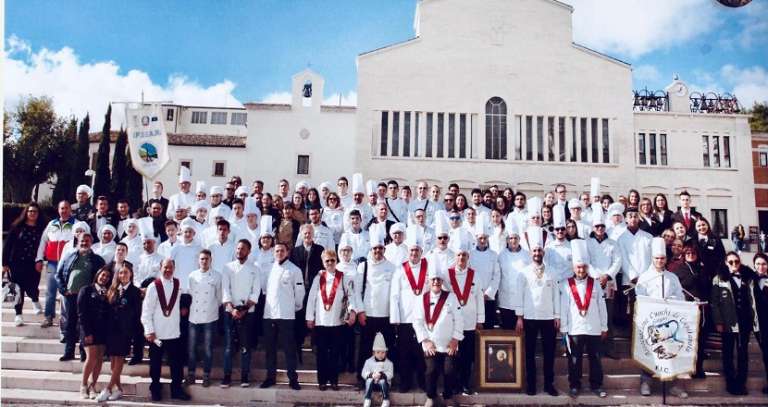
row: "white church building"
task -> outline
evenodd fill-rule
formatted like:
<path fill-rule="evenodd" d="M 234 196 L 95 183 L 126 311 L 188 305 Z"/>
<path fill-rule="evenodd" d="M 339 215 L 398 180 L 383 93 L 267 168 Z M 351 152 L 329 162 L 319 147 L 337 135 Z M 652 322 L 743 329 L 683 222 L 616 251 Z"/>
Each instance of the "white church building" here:
<path fill-rule="evenodd" d="M 171 162 L 158 178 L 166 185 L 167 196 L 174 192 L 179 166 L 189 166 L 194 180 L 204 180 L 209 185 L 223 185 L 232 175 L 240 175 L 246 185 L 257 179 L 264 181 L 267 191 L 275 191 L 281 177 L 294 183 L 307 179 L 313 186 L 361 171 L 366 179 L 397 181 L 412 185 L 422 180 L 444 186 L 454 182 L 465 188 L 495 184 L 539 195 L 561 182 L 572 195 L 589 189 L 590 177 L 600 176 L 602 192 L 616 196 L 636 187 L 643 196 L 664 192 L 674 206 L 678 192 L 688 190 L 697 209 L 726 233 L 737 224 L 757 225 L 748 116 L 722 106 L 714 109 L 708 96 L 692 95 L 684 82 L 676 78 L 662 93 L 633 93 L 631 65 L 573 42 L 572 7 L 554 0 L 420 0 L 416 7 L 413 39 L 357 55 L 357 107 L 323 105 L 323 76 L 308 69 L 293 76 L 291 104 L 245 103 L 244 108 L 164 105 L 165 124 L 169 135 Z"/>

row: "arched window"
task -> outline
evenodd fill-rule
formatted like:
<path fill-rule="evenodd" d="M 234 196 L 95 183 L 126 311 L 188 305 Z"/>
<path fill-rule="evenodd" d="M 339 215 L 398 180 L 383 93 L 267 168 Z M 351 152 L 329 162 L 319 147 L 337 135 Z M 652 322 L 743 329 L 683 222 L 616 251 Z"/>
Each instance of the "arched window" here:
<path fill-rule="evenodd" d="M 506 145 L 507 137 L 507 109 L 505 101 L 499 97 L 493 97 L 486 102 L 485 110 L 486 130 L 485 141 L 486 159 L 507 159 Z"/>

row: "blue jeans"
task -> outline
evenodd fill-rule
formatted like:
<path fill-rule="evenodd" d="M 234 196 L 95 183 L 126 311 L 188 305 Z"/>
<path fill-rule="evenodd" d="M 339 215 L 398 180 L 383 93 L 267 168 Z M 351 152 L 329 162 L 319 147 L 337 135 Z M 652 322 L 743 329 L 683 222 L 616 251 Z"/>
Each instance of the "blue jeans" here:
<path fill-rule="evenodd" d="M 225 376 L 230 376 L 232 371 L 232 361 L 233 339 L 237 337 L 238 345 L 237 349 L 240 355 L 241 378 L 246 378 L 249 376 L 251 364 L 251 340 L 255 313 L 249 313 L 243 318 L 236 322 L 229 313 L 224 313 L 224 357 L 223 368 Z"/>
<path fill-rule="evenodd" d="M 44 313 L 45 318 L 52 320 L 56 314 L 56 300 L 58 293 L 58 284 L 56 278 L 56 271 L 58 263 L 56 262 L 48 262 L 46 266 L 47 274 L 47 288 Z"/>
<path fill-rule="evenodd" d="M 204 355 L 203 362 L 204 375 L 209 375 L 212 369 L 213 335 L 216 327 L 217 321 L 213 321 L 208 323 L 200 324 L 189 323 L 188 352 L 188 375 L 194 375 L 197 362 L 196 346 L 197 342 L 197 336 L 202 334 L 203 338 Z"/>
<path fill-rule="evenodd" d="M 381 389 L 383 400 L 389 400 L 389 384 L 386 378 L 381 378 L 375 383 L 373 378 L 367 378 L 365 382 L 365 399 L 371 399 L 373 395 L 373 391 L 377 389 Z"/>

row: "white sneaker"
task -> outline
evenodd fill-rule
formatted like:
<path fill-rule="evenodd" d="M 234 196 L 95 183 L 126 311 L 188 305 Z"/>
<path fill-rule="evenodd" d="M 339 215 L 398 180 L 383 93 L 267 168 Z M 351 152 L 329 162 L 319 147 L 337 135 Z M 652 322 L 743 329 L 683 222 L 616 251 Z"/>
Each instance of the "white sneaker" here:
<path fill-rule="evenodd" d="M 641 383 L 640 390 L 641 395 L 644 396 L 649 396 L 651 395 L 651 391 L 650 386 L 649 384 L 644 382 L 645 383 Z"/>
<path fill-rule="evenodd" d="M 89 388 L 89 397 L 90 399 L 94 399 L 98 396 L 98 392 L 96 389 L 95 384 L 91 384 Z"/>
<path fill-rule="evenodd" d="M 85 385 L 81 385 L 80 388 L 80 395 L 82 399 L 86 399 L 86 400 L 90 398 L 89 393 L 89 387 Z"/>
<path fill-rule="evenodd" d="M 111 394 L 108 399 L 109 401 L 113 401 L 117 400 L 121 398 L 123 394 L 121 390 L 118 388 L 111 393 Z"/>
<path fill-rule="evenodd" d="M 679 398 L 684 399 L 688 398 L 688 394 L 685 390 L 680 387 L 676 385 L 675 385 L 670 388 L 670 394 Z"/>
<path fill-rule="evenodd" d="M 382 407 L 390 407 L 390 401 L 388 400 L 383 400 L 381 406 Z"/>
<path fill-rule="evenodd" d="M 20 327 L 24 325 L 24 323 L 23 319 L 21 315 L 16 315 L 14 319 L 14 324 L 16 327 Z"/>
<path fill-rule="evenodd" d="M 43 311 L 41 307 L 39 302 L 33 302 L 33 313 L 34 315 L 38 315 L 42 314 Z"/>
<path fill-rule="evenodd" d="M 104 402 L 110 399 L 111 393 L 107 388 L 104 388 L 100 393 L 95 399 L 96 402 Z"/>
<path fill-rule="evenodd" d="M 372 400 L 367 398 L 365 399 L 364 400 L 363 407 L 371 407 L 372 403 Z"/>

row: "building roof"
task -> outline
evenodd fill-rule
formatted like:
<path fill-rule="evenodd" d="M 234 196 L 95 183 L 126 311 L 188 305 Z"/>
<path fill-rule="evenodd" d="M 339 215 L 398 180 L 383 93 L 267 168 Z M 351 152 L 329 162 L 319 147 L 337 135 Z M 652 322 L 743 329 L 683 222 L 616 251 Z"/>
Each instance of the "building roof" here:
<path fill-rule="evenodd" d="M 272 103 L 252 102 L 244 103 L 247 109 L 258 110 L 281 111 L 289 111 L 293 108 L 291 104 L 283 103 Z M 357 108 L 356 106 L 340 105 L 321 105 L 321 112 L 354 113 Z"/>
<path fill-rule="evenodd" d="M 241 148 L 245 148 L 247 137 L 245 136 L 224 135 L 196 134 L 168 133 L 168 139 L 169 145 L 182 146 L 207 147 L 218 147 Z M 102 132 L 89 133 L 89 139 L 91 143 L 97 143 L 101 141 Z M 114 143 L 116 141 L 119 131 L 111 131 L 110 136 L 110 141 Z"/>

